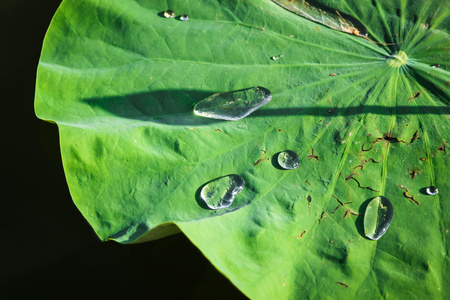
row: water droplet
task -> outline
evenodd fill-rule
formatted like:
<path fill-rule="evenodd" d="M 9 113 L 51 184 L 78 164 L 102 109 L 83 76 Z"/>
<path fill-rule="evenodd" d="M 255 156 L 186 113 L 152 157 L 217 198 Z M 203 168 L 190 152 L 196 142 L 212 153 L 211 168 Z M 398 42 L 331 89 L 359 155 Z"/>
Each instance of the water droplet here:
<path fill-rule="evenodd" d="M 369 238 L 373 240 L 377 240 L 385 233 L 389 226 L 392 220 L 393 214 L 393 207 L 391 203 L 386 197 L 378 196 L 371 201 L 367 207 L 365 212 L 364 219 L 364 223 L 365 235 Z"/>
<path fill-rule="evenodd" d="M 294 169 L 298 167 L 299 165 L 299 156 L 293 151 L 289 150 L 285 150 L 285 151 L 279 153 L 278 158 L 278 163 L 282 168 L 287 169 Z"/>
<path fill-rule="evenodd" d="M 440 68 L 440 64 L 435 64 L 431 66 L 434 68 Z"/>
<path fill-rule="evenodd" d="M 193 110 L 196 115 L 210 118 L 228 120 L 234 121 L 239 120 L 245 117 L 270 101 L 272 97 L 270 91 L 263 87 L 258 86 L 245 89 L 234 91 L 219 93 L 217 93 L 207 98 L 202 100 L 195 105 Z"/>
<path fill-rule="evenodd" d="M 277 60 L 280 58 L 278 56 L 274 56 L 270 58 L 273 60 Z"/>
<path fill-rule="evenodd" d="M 171 10 L 166 10 L 164 13 L 164 17 L 169 18 L 173 18 L 174 16 L 174 12 Z"/>
<path fill-rule="evenodd" d="M 228 175 L 216 179 L 206 184 L 202 189 L 200 195 L 205 202 L 208 207 L 214 210 L 228 207 L 232 204 L 236 195 L 244 188 L 245 182 L 240 176 L 236 175 Z"/>
<path fill-rule="evenodd" d="M 438 189 L 434 186 L 431 186 L 426 188 L 426 193 L 429 195 L 436 195 L 438 193 Z"/>
<path fill-rule="evenodd" d="M 186 14 L 184 14 L 180 16 L 180 20 L 183 21 L 188 21 L 189 20 L 189 16 Z"/>

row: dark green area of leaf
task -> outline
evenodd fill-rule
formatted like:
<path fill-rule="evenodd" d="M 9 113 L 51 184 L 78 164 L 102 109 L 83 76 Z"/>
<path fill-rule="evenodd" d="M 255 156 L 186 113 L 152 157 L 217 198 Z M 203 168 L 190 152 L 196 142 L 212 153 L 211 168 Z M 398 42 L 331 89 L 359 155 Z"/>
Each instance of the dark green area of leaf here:
<path fill-rule="evenodd" d="M 327 5 L 355 17 L 368 29 L 370 40 L 396 45 L 384 45 L 334 30 L 300 17 L 267 0 L 239 1 L 155 1 L 145 0 L 85 1 L 65 0 L 54 17 L 45 40 L 38 70 L 35 106 L 38 117 L 57 123 L 60 131 L 62 156 L 67 179 L 74 202 L 102 240 L 112 239 L 122 243 L 141 242 L 174 233 L 179 227 L 221 271 L 244 293 L 253 299 L 320 298 L 448 298 L 449 266 L 449 157 L 450 121 L 448 115 L 450 74 L 449 3 L 445 1 L 366 1 L 323 1 Z M 246 118 L 233 122 L 201 118 L 191 112 L 195 103 L 214 93 L 253 87 L 264 86 L 272 92 L 272 101 Z M 229 208 L 216 211 L 208 210 L 199 202 L 198 191 L 208 181 L 229 174 L 238 174 L 244 178 L 246 186 Z M 387 232 L 378 242 L 364 238 L 363 215 L 368 202 L 376 196 L 388 197 L 394 207 L 395 215 Z M 300 166 L 293 170 L 282 170 L 274 165 L 272 155 L 288 149 L 300 154 Z M 173 9 L 176 15 L 188 14 L 191 20 L 167 19 L 161 15 L 167 9 Z M 425 195 L 422 190 L 432 184 L 440 190 L 436 196 Z M 401 60 L 400 50 L 406 54 L 407 61 Z M 270 58 L 282 55 L 277 61 Z"/>

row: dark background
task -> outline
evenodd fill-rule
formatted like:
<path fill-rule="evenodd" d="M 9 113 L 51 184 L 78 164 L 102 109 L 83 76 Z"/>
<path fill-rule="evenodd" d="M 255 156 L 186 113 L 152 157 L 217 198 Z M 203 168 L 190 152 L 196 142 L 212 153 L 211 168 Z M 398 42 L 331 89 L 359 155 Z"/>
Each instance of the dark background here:
<path fill-rule="evenodd" d="M 60 156 L 57 126 L 37 119 L 34 113 L 34 96 L 36 71 L 44 36 L 52 17 L 61 1 L 55 0 L 34 1 L 30 0 L 1 1 L 0 8 L 0 79 L 2 111 L 2 177 L 1 181 L 2 191 L 0 213 L 0 299 L 85 299 L 141 296 L 150 299 L 246 299 L 223 275 L 212 266 L 195 246 L 182 234 L 139 245 L 121 245 L 114 242 L 101 242 L 73 203 L 65 180 Z"/>

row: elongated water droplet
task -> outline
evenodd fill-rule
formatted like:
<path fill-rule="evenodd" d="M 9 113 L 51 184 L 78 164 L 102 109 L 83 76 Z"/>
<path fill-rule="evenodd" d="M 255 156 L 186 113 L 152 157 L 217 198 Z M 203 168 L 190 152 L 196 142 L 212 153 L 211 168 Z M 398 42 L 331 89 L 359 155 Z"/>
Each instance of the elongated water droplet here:
<path fill-rule="evenodd" d="M 431 186 L 426 188 L 426 193 L 429 195 L 436 195 L 438 193 L 438 189 L 434 186 Z"/>
<path fill-rule="evenodd" d="M 367 207 L 365 212 L 364 219 L 364 223 L 365 235 L 369 238 L 373 240 L 377 240 L 385 233 L 389 226 L 392 220 L 393 214 L 393 207 L 391 203 L 386 197 L 378 196 L 371 201 Z"/>
<path fill-rule="evenodd" d="M 240 176 L 236 175 L 228 175 L 214 180 L 206 184 L 202 189 L 200 194 L 202 199 L 203 199 L 208 207 L 215 210 L 228 207 L 232 204 L 236 195 L 244 188 L 245 182 Z"/>
<path fill-rule="evenodd" d="M 278 158 L 278 163 L 282 168 L 287 169 L 294 169 L 298 167 L 299 165 L 299 156 L 294 151 L 290 150 L 286 150 L 284 151 L 279 153 Z"/>
<path fill-rule="evenodd" d="M 171 10 L 166 10 L 164 13 L 164 17 L 169 18 L 173 18 L 174 16 L 174 12 Z"/>
<path fill-rule="evenodd" d="M 269 90 L 263 87 L 258 86 L 245 89 L 234 91 L 219 93 L 217 93 L 197 103 L 194 107 L 193 111 L 197 115 L 210 118 L 228 120 L 234 121 L 239 120 L 245 117 L 262 106 L 270 102 L 272 96 Z"/>
<path fill-rule="evenodd" d="M 180 20 L 183 21 L 188 21 L 189 20 L 189 16 L 186 14 L 184 14 L 180 16 Z"/>

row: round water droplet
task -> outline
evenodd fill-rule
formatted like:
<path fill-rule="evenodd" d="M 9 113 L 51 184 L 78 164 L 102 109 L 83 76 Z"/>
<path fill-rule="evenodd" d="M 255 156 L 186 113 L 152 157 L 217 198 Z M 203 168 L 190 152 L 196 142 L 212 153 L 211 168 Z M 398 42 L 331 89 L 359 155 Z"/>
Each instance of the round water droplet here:
<path fill-rule="evenodd" d="M 171 10 L 166 10 L 164 13 L 164 17 L 169 18 L 173 18 L 174 16 L 174 12 Z"/>
<path fill-rule="evenodd" d="M 440 68 L 440 64 L 435 64 L 431 66 L 434 68 Z"/>
<path fill-rule="evenodd" d="M 385 233 L 389 226 L 392 220 L 393 214 L 393 207 L 391 203 L 386 197 L 378 196 L 371 201 L 367 207 L 365 212 L 364 219 L 364 225 L 365 235 L 369 238 L 373 240 L 377 240 Z"/>
<path fill-rule="evenodd" d="M 205 202 L 208 207 L 214 210 L 228 207 L 232 204 L 236 195 L 243 189 L 245 184 L 244 180 L 240 176 L 236 175 L 226 175 L 228 176 L 221 177 L 207 183 L 202 189 L 200 195 Z"/>
<path fill-rule="evenodd" d="M 438 189 L 434 186 L 431 186 L 426 188 L 426 193 L 429 195 L 436 195 L 438 193 Z"/>
<path fill-rule="evenodd" d="M 278 56 L 274 56 L 270 58 L 273 60 L 277 60 L 280 58 Z"/>
<path fill-rule="evenodd" d="M 219 93 L 213 95 L 197 103 L 194 107 L 193 111 L 197 115 L 210 118 L 228 120 L 234 121 L 239 120 L 245 117 L 262 106 L 270 102 L 272 96 L 269 90 L 263 87 L 259 86 L 235 91 Z"/>
<path fill-rule="evenodd" d="M 188 21 L 189 20 L 189 16 L 186 14 L 184 14 L 180 16 L 180 20 L 183 21 Z"/>
<path fill-rule="evenodd" d="M 280 166 L 281 167 L 285 169 L 294 169 L 298 167 L 299 165 L 299 156 L 294 151 L 290 150 L 286 150 L 284 151 L 279 153 L 277 161 Z"/>

